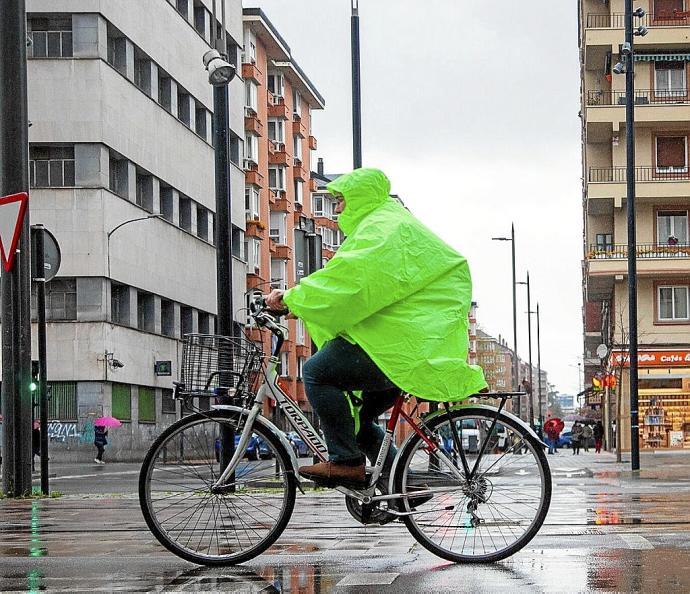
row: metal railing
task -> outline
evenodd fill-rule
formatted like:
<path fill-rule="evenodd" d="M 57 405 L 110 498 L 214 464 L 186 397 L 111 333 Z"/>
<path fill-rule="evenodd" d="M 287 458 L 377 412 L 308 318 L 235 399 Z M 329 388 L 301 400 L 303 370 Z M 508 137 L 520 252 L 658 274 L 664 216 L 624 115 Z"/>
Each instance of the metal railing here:
<path fill-rule="evenodd" d="M 649 27 L 671 27 L 686 26 L 690 25 L 690 11 L 681 11 L 666 13 L 648 13 L 640 19 L 636 19 L 635 25 L 643 25 Z M 623 29 L 625 25 L 625 13 L 614 13 L 612 14 L 588 14 L 586 21 L 586 28 L 610 28 Z"/>
<path fill-rule="evenodd" d="M 662 104 L 686 104 L 690 103 L 690 97 L 686 89 L 678 90 L 657 89 L 647 90 L 636 90 L 634 94 L 634 104 L 639 105 Z M 589 90 L 587 96 L 587 106 L 625 106 L 626 100 L 626 96 L 625 91 L 599 90 Z"/>
<path fill-rule="evenodd" d="M 690 258 L 690 244 L 686 243 L 668 244 L 636 244 L 636 255 L 637 259 Z M 587 256 L 587 260 L 616 260 L 627 259 L 628 253 L 628 248 L 627 244 L 610 244 L 606 245 L 598 244 L 590 244 L 588 249 Z"/>
<path fill-rule="evenodd" d="M 647 166 L 639 166 L 635 168 L 635 180 L 642 182 L 665 181 L 685 181 L 690 180 L 690 173 L 687 168 L 658 168 Z M 588 181 L 595 183 L 621 183 L 627 181 L 626 167 L 589 167 Z"/>

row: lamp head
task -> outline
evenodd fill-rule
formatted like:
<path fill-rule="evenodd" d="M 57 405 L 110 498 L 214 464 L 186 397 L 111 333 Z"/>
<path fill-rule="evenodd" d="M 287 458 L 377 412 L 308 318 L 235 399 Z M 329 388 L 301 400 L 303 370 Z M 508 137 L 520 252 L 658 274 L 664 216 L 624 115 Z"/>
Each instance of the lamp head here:
<path fill-rule="evenodd" d="M 223 59 L 217 50 L 213 49 L 206 52 L 203 57 L 203 62 L 205 67 L 209 74 L 209 83 L 214 86 L 221 86 L 226 85 L 235 77 L 236 71 L 236 67 Z"/>
<path fill-rule="evenodd" d="M 625 70 L 624 65 L 620 62 L 619 62 L 614 65 L 612 69 L 613 73 L 617 74 L 618 75 L 623 74 Z"/>
<path fill-rule="evenodd" d="M 634 35 L 638 36 L 642 36 L 642 37 L 647 35 L 649 31 L 648 30 L 646 26 L 641 25 L 634 31 Z"/>
<path fill-rule="evenodd" d="M 634 17 L 643 18 L 646 14 L 645 10 L 640 7 L 638 7 L 633 13 L 633 15 Z"/>

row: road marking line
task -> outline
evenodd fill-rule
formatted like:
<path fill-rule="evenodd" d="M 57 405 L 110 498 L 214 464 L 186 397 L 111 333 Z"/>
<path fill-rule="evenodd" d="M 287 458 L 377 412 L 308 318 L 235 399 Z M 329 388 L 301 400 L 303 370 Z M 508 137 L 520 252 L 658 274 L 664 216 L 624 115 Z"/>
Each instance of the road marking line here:
<path fill-rule="evenodd" d="M 645 538 L 639 535 L 635 535 L 631 534 L 630 535 L 620 534 L 619 537 L 627 544 L 630 549 L 645 550 L 650 549 L 654 549 L 654 545 Z"/>
<path fill-rule="evenodd" d="M 346 576 L 335 585 L 340 586 L 360 586 L 383 585 L 390 585 L 401 574 L 397 573 L 355 573 Z"/>
<path fill-rule="evenodd" d="M 51 480 L 71 479 L 75 479 L 97 477 L 104 477 L 122 475 L 139 474 L 140 470 L 134 470 L 130 471 L 126 471 L 112 472 L 76 475 L 72 475 L 52 477 Z"/>

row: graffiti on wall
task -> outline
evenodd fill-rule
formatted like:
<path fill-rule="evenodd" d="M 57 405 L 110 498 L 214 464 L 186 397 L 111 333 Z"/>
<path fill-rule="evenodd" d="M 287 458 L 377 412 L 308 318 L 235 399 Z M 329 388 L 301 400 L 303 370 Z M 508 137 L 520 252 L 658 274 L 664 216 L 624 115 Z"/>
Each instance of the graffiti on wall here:
<path fill-rule="evenodd" d="M 58 441 L 63 443 L 70 440 L 79 438 L 79 433 L 77 429 L 77 422 L 72 422 L 52 421 L 48 423 L 48 438 L 54 441 Z"/>
<path fill-rule="evenodd" d="M 102 414 L 102 409 L 99 405 L 96 410 L 82 411 L 80 406 L 79 415 L 79 421 L 64 421 L 54 420 L 49 422 L 48 427 L 48 438 L 52 441 L 69 444 L 77 442 L 84 443 L 93 443 L 95 435 L 94 424 L 94 419 Z"/>

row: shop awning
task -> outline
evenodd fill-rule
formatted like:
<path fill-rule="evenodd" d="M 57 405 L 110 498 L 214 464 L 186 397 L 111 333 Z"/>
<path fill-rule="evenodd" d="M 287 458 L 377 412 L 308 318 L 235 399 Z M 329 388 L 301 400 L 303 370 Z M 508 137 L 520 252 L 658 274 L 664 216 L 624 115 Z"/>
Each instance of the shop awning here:
<path fill-rule="evenodd" d="M 679 53 L 649 54 L 635 54 L 635 61 L 649 62 L 664 61 L 690 61 L 690 53 L 684 52 Z"/>

